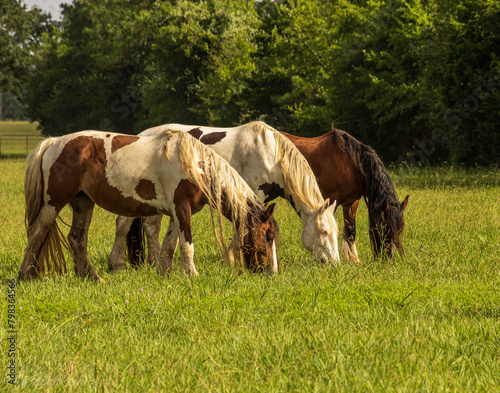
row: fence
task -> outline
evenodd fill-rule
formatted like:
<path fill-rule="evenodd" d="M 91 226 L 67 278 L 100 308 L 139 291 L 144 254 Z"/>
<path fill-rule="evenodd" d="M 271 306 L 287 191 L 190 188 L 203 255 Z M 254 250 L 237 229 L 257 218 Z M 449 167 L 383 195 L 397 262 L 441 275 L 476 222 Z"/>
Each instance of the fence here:
<path fill-rule="evenodd" d="M 42 136 L 28 135 L 0 135 L 0 157 L 13 156 L 25 156 L 34 149 L 43 138 Z"/>

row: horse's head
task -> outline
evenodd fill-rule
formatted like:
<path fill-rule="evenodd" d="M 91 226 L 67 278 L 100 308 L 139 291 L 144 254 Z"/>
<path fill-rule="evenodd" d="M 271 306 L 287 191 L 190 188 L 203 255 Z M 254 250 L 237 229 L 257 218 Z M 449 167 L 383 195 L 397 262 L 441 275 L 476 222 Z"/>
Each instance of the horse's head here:
<path fill-rule="evenodd" d="M 404 252 L 401 240 L 401 236 L 405 225 L 403 213 L 408 203 L 409 195 L 401 203 L 397 202 L 395 203 L 383 202 L 382 207 L 375 213 L 370 213 L 370 236 L 375 256 L 382 254 L 386 254 L 389 258 L 393 259 L 396 249 L 403 258 Z"/>
<path fill-rule="evenodd" d="M 261 271 L 270 274 L 274 274 L 278 272 L 279 266 L 279 261 L 277 255 L 278 225 L 272 214 L 274 210 L 275 204 L 270 204 L 265 210 L 259 214 L 252 216 L 249 229 L 243 239 L 243 249 L 242 249 L 245 266 L 250 270 L 256 272 Z"/>
<path fill-rule="evenodd" d="M 336 206 L 336 201 L 329 207 L 329 198 L 323 204 L 320 209 L 314 211 L 310 214 L 306 214 L 305 212 L 301 212 L 301 218 L 303 223 L 302 242 L 305 248 L 309 250 L 315 257 L 329 263 L 331 262 L 338 264 L 340 260 L 339 256 L 337 236 L 338 234 L 338 227 L 334 217 L 334 213 Z"/>

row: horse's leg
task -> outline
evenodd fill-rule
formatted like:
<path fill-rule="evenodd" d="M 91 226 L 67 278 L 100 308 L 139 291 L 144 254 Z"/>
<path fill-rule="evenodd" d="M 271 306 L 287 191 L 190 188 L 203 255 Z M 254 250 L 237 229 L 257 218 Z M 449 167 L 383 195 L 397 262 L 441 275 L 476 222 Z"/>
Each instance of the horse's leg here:
<path fill-rule="evenodd" d="M 26 280 L 37 276 L 41 272 L 38 270 L 43 270 L 43 265 L 37 269 L 38 262 L 44 263 L 44 260 L 39 261 L 39 255 L 42 247 L 46 241 L 50 231 L 55 222 L 58 213 L 54 207 L 45 205 L 41 208 L 39 213 L 33 224 L 27 230 L 28 244 L 25 249 L 22 263 L 18 275 L 18 280 Z"/>
<path fill-rule="evenodd" d="M 230 266 L 235 264 L 235 261 L 239 259 L 239 257 L 240 256 L 236 255 L 237 249 L 237 243 L 234 239 L 234 237 L 237 235 L 234 235 L 229 244 L 228 249 L 228 261 L 227 261 Z"/>
<path fill-rule="evenodd" d="M 159 239 L 160 229 L 161 231 L 162 214 L 157 216 L 145 217 L 143 221 L 143 226 L 146 237 L 148 249 L 148 264 L 153 264 L 157 262 L 159 258 L 161 247 Z"/>
<path fill-rule="evenodd" d="M 194 248 L 192 239 L 191 224 L 191 206 L 182 205 L 175 208 L 176 220 L 178 220 L 179 230 L 180 252 L 180 258 L 181 268 L 187 275 L 199 275 L 194 264 Z"/>
<path fill-rule="evenodd" d="M 116 219 L 116 229 L 115 238 L 112 250 L 110 254 L 108 262 L 108 266 L 111 271 L 115 271 L 120 269 L 124 269 L 127 267 L 126 260 L 126 237 L 129 231 L 131 226 L 134 219 L 130 217 L 118 216 Z"/>
<path fill-rule="evenodd" d="M 233 233 L 233 237 L 228 247 L 228 258 L 227 262 L 230 267 L 234 267 L 238 273 L 244 273 L 244 265 L 245 263 L 241 254 L 241 250 L 238 245 L 238 241 L 235 240 L 236 236 L 239 236 L 235 233 Z"/>
<path fill-rule="evenodd" d="M 183 230 L 181 229 L 179 239 L 180 237 L 180 260 L 181 268 L 186 274 L 191 275 L 198 275 L 198 273 L 194 263 L 194 247 L 192 242 L 191 233 L 191 229 L 189 226 L 189 230 Z"/>
<path fill-rule="evenodd" d="M 360 262 L 357 251 L 355 242 L 356 232 L 356 223 L 355 218 L 356 214 L 359 204 L 359 199 L 351 204 L 347 205 L 343 205 L 344 224 L 342 238 L 342 247 L 341 247 L 344 257 L 348 260 L 358 263 Z"/>
<path fill-rule="evenodd" d="M 92 218 L 94 203 L 89 197 L 83 194 L 79 194 L 70 201 L 73 212 L 72 226 L 68 235 L 68 241 L 73 253 L 74 261 L 74 270 L 76 275 L 83 277 L 89 277 L 91 280 L 99 282 L 104 282 L 98 275 L 90 261 L 87 251 L 88 235 L 88 231 Z"/>
<path fill-rule="evenodd" d="M 169 273 L 173 270 L 173 261 L 174 255 L 179 239 L 179 234 L 178 223 L 171 217 L 168 229 L 162 244 L 160 255 L 158 261 L 158 267 L 157 272 L 162 275 Z"/>

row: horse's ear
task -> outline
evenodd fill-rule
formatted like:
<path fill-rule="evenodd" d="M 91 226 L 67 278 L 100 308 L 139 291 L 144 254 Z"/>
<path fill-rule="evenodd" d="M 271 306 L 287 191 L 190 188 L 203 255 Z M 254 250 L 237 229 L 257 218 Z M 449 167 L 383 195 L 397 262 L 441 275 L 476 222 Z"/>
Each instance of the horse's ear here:
<path fill-rule="evenodd" d="M 409 195 L 407 195 L 405 199 L 403 201 L 400 206 L 400 210 L 402 213 L 405 209 L 408 203 L 409 197 Z"/>
<path fill-rule="evenodd" d="M 266 207 L 265 215 L 269 218 L 271 217 L 274 211 L 274 209 L 276 205 L 277 204 L 273 203 Z"/>
<path fill-rule="evenodd" d="M 323 214 L 329 206 L 330 202 L 330 200 L 328 197 L 324 202 L 320 209 L 320 214 Z"/>
<path fill-rule="evenodd" d="M 332 212 L 332 214 L 334 214 L 337 206 L 337 200 L 336 200 L 330 205 L 329 209 L 330 208 Z"/>
<path fill-rule="evenodd" d="M 387 213 L 390 211 L 390 206 L 388 202 L 386 201 L 384 201 L 382 205 L 383 209 L 384 212 Z"/>

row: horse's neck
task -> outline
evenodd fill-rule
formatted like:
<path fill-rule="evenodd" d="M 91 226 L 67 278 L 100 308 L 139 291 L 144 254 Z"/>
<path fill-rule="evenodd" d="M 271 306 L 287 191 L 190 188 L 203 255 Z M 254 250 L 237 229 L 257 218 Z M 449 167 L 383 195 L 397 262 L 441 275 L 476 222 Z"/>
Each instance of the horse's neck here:
<path fill-rule="evenodd" d="M 233 222 L 235 216 L 238 217 L 238 212 L 234 212 L 232 204 L 229 202 L 232 198 L 229 197 L 225 189 L 222 189 L 221 202 L 222 214 L 230 221 L 238 226 L 240 224 L 239 220 Z M 258 211 L 258 206 L 254 203 L 250 197 L 248 197 L 245 203 L 246 203 L 248 207 L 248 211 Z"/>
<path fill-rule="evenodd" d="M 314 214 L 314 209 L 313 209 L 308 205 L 299 199 L 299 198 L 291 196 L 289 196 L 286 198 L 292 207 L 299 216 L 303 222 L 305 220 L 307 216 Z"/>
<path fill-rule="evenodd" d="M 240 217 L 237 213 L 232 210 L 232 206 L 227 202 L 227 198 L 225 193 L 222 200 L 222 212 L 225 217 L 234 224 L 237 229 L 237 231 L 243 235 L 246 235 L 250 230 L 249 226 L 252 221 L 252 216 L 256 216 L 263 211 L 262 206 L 258 204 L 251 198 L 247 198 L 246 202 L 247 206 L 245 210 L 244 216 Z"/>

